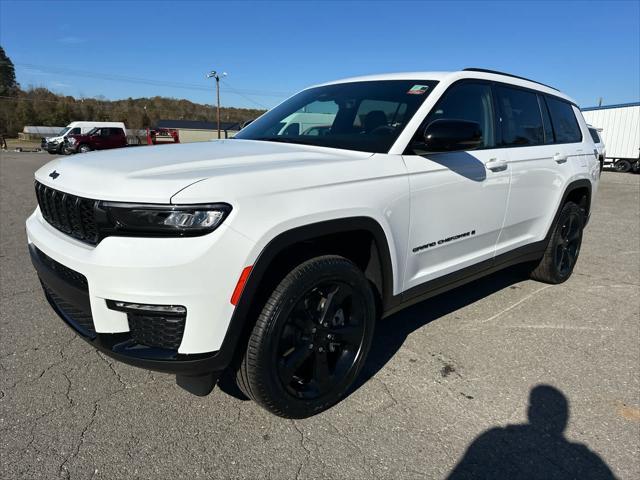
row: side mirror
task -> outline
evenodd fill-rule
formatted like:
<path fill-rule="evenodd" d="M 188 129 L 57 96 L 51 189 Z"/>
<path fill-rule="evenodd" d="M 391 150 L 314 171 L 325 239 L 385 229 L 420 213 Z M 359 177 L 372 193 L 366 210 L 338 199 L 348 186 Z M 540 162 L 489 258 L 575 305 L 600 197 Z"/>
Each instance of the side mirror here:
<path fill-rule="evenodd" d="M 470 121 L 453 119 L 437 119 L 432 122 L 425 128 L 424 135 L 424 149 L 429 152 L 443 152 L 475 149 L 483 144 L 482 130 L 479 123 Z"/>

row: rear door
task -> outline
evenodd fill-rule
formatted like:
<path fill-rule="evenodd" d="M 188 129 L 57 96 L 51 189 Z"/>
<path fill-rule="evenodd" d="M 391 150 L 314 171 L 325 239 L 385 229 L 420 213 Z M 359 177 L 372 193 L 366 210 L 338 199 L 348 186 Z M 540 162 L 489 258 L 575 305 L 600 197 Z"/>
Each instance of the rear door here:
<path fill-rule="evenodd" d="M 496 247 L 496 255 L 544 239 L 554 216 L 568 178 L 572 173 L 572 162 L 581 161 L 580 145 L 571 143 L 575 138 L 575 129 L 579 132 L 578 124 L 573 116 L 574 128 L 566 123 L 571 118 L 563 118 L 568 111 L 573 117 L 570 104 L 527 89 L 502 84 L 496 86 L 496 93 L 502 139 L 501 143 L 507 153 L 511 172 L 511 185 L 508 208 L 503 229 Z"/>
<path fill-rule="evenodd" d="M 509 189 L 509 169 L 504 150 L 497 148 L 495 112 L 491 84 L 479 81 L 465 81 L 452 85 L 429 113 L 416 134 L 413 143 L 418 144 L 420 136 L 428 124 L 437 119 L 456 119 L 478 122 L 482 131 L 484 145 L 476 150 L 421 154 L 410 146 L 403 157 L 408 170 L 411 198 L 409 241 L 404 288 L 408 290 L 420 284 L 486 260 L 492 260 L 505 215 Z"/>

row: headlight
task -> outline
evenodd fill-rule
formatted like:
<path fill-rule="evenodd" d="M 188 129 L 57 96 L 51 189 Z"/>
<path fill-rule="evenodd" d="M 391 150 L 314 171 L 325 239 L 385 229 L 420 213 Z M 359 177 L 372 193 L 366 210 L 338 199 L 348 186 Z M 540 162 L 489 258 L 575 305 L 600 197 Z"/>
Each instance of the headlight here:
<path fill-rule="evenodd" d="M 164 205 L 130 204 L 111 202 L 100 202 L 96 212 L 103 236 L 112 235 L 185 236 L 192 236 L 203 235 L 216 229 L 231 211 L 231 206 L 227 204 L 185 205 Z"/>

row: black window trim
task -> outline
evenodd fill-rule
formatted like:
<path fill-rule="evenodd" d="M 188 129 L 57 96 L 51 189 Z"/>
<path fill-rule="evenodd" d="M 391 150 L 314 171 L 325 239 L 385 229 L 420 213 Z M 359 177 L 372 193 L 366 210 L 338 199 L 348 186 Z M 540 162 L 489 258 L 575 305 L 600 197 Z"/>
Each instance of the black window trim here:
<path fill-rule="evenodd" d="M 425 121 L 429 116 L 441 103 L 452 89 L 462 84 L 473 84 L 488 85 L 491 97 L 491 105 L 493 112 L 494 134 L 494 145 L 489 147 L 479 147 L 469 151 L 493 150 L 500 147 L 502 140 L 502 134 L 498 120 L 498 107 L 493 86 L 495 82 L 483 79 L 465 78 L 456 81 L 450 85 L 439 97 L 434 105 L 421 120 L 420 124 L 414 132 L 409 142 L 405 148 L 403 155 L 416 155 L 411 147 L 415 140 L 417 135 L 426 128 Z M 446 152 L 438 152 L 441 153 L 448 153 Z"/>
<path fill-rule="evenodd" d="M 580 140 L 573 142 L 558 142 L 556 139 L 556 134 L 550 110 L 547 103 L 547 97 L 563 102 L 579 109 L 575 103 L 559 96 L 531 88 L 500 81 L 471 78 L 466 78 L 457 80 L 448 86 L 444 92 L 440 95 L 432 108 L 425 114 L 416 130 L 413 133 L 403 152 L 403 155 L 416 155 L 412 150 L 411 146 L 415 139 L 418 132 L 422 131 L 424 123 L 433 110 L 434 111 L 445 96 L 452 88 L 460 84 L 467 83 L 488 84 L 491 88 L 491 94 L 493 101 L 495 140 L 495 145 L 491 147 L 481 147 L 468 151 L 474 151 L 515 148 L 540 147 L 544 146 L 582 143 L 584 139 L 584 135 L 582 129 L 573 109 L 572 111 L 580 133 Z M 497 92 L 495 90 L 495 86 L 504 86 L 531 92 L 539 96 L 544 100 L 546 108 L 549 113 L 549 118 L 554 136 L 554 141 L 549 143 L 530 145 L 502 145 L 502 130 L 498 117 L 500 114 L 499 106 L 496 99 Z M 541 112 L 542 121 L 544 122 L 544 118 Z"/>

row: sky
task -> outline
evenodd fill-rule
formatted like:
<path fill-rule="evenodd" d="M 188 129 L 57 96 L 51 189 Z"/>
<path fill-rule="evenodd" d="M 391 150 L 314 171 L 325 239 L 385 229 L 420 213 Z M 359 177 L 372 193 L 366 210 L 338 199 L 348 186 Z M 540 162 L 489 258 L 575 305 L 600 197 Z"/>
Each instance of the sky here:
<path fill-rule="evenodd" d="M 504 71 L 549 84 L 572 96 L 581 107 L 594 106 L 602 97 L 604 105 L 640 101 L 640 0 L 597 2 L 544 1 L 540 2 L 420 2 L 382 1 L 360 2 L 335 1 L 247 2 L 163 1 L 123 2 L 109 1 L 45 2 L 0 0 L 0 44 L 15 64 L 17 79 L 23 88 L 42 85 L 56 92 L 77 97 L 135 98 L 160 95 L 211 104 L 215 101 L 214 80 L 204 78 L 209 70 L 228 72 L 221 84 L 221 103 L 225 106 L 270 108 L 304 87 L 340 78 L 367 74 L 409 71 L 448 71 L 472 66 Z"/>

